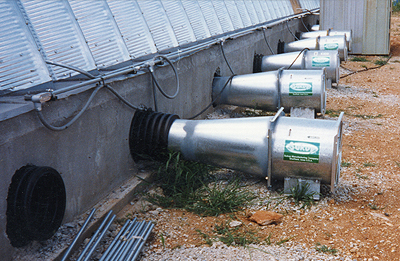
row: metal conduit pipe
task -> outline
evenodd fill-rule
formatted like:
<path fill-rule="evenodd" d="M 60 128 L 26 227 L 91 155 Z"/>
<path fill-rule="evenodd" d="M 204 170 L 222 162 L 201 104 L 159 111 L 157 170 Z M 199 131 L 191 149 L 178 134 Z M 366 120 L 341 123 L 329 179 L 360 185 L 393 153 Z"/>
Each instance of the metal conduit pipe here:
<path fill-rule="evenodd" d="M 224 104 L 249 107 L 271 111 L 276 111 L 281 107 L 285 107 L 285 112 L 289 112 L 291 107 L 302 107 L 314 109 L 316 113 L 324 114 L 326 106 L 326 86 L 327 84 L 325 68 L 317 70 L 281 70 L 234 76 L 231 81 L 221 93 L 221 91 L 230 77 L 215 77 L 212 86 L 212 99 L 215 100 L 215 105 Z M 215 97 L 220 93 L 219 99 Z"/>
<path fill-rule="evenodd" d="M 266 179 L 271 186 L 271 180 L 282 179 L 286 177 L 303 177 L 319 179 L 323 183 L 330 184 L 332 192 L 338 183 L 340 174 L 342 130 L 342 112 L 337 120 L 323 120 L 288 117 L 284 117 L 283 108 L 273 117 L 236 118 L 228 119 L 204 120 L 191 120 L 175 119 L 169 128 L 158 127 L 156 123 L 158 114 L 151 111 L 139 110 L 135 112 L 131 125 L 129 141 L 131 154 L 135 158 L 139 155 L 145 154 L 154 156 L 160 153 L 157 141 L 159 136 L 168 136 L 168 141 L 165 149 L 181 152 L 185 159 L 237 170 L 256 175 Z M 144 142 L 148 146 L 133 146 L 135 144 Z"/>
<path fill-rule="evenodd" d="M 339 83 L 340 76 L 339 75 L 339 70 L 340 62 L 339 55 L 337 50 L 304 50 L 302 53 L 298 51 L 296 52 L 283 53 L 274 55 L 269 55 L 267 56 L 256 54 L 254 58 L 254 63 L 253 72 L 261 72 L 272 71 L 277 70 L 281 68 L 288 69 L 289 67 L 293 70 L 313 70 L 321 68 L 326 68 L 326 78 L 333 83 Z M 330 87 L 328 84 L 328 88 Z"/>
<path fill-rule="evenodd" d="M 126 221 L 124 225 L 120 230 L 117 235 L 107 249 L 103 254 L 100 259 L 100 261 L 104 261 L 111 252 L 112 254 L 112 250 L 119 246 L 119 244 L 121 241 L 121 236 L 125 235 L 126 231 L 129 231 L 129 228 L 133 225 L 136 220 L 136 218 L 132 221 Z"/>
<path fill-rule="evenodd" d="M 319 30 L 308 32 L 301 32 L 300 35 L 300 39 L 304 39 L 315 38 L 319 36 L 343 36 L 343 34 L 346 38 L 346 40 L 348 51 L 351 51 L 352 39 L 352 31 L 350 30 L 335 30 L 329 29 L 327 30 Z"/>
<path fill-rule="evenodd" d="M 306 48 L 313 50 L 338 50 L 339 54 L 340 61 L 347 61 L 348 53 L 347 45 L 346 43 L 346 39 L 344 35 L 338 35 L 336 36 L 319 36 L 315 38 L 304 39 L 292 42 L 287 43 L 283 42 L 278 42 L 278 53 L 284 53 L 291 52 L 300 51 Z"/>

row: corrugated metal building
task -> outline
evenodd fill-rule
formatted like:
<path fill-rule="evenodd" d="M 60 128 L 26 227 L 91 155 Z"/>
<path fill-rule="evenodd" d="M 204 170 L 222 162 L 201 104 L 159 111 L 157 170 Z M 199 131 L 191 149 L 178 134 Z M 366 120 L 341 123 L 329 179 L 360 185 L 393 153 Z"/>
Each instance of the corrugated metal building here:
<path fill-rule="evenodd" d="M 146 65 L 157 55 L 167 55 L 176 65 L 182 88 L 174 102 L 159 96 L 159 106 L 165 112 L 176 113 L 183 117 L 189 117 L 211 102 L 211 85 L 214 74 L 217 70 L 223 75 L 230 75 L 229 70 L 222 56 L 220 43 L 224 40 L 225 52 L 236 74 L 252 73 L 254 53 L 268 54 L 265 38 L 274 48 L 279 40 L 288 41 L 294 40 L 288 29 L 295 31 L 305 30 L 303 23 L 314 22 L 318 18 L 304 9 L 318 11 L 320 0 L 45 0 L 0 0 L 0 111 L 0 151 L 2 166 L 0 173 L 0 254 L 4 260 L 11 260 L 12 248 L 7 237 L 6 228 L 7 193 L 15 171 L 28 163 L 53 167 L 61 173 L 66 187 L 67 201 L 64 223 L 86 211 L 108 193 L 128 180 L 136 173 L 136 165 L 130 157 L 127 138 L 133 112 L 105 90 L 100 90 L 82 117 L 65 131 L 57 132 L 46 129 L 37 118 L 32 101 L 23 100 L 41 92 L 54 94 L 57 100 L 43 103 L 43 112 L 46 118 L 55 125 L 69 120 L 76 115 L 91 95 L 91 89 L 105 83 L 112 85 L 119 93 L 136 105 L 153 106 L 152 83 Z M 175 79 L 169 65 L 157 68 L 157 75 L 168 93 L 172 93 L 175 87 Z M 94 79 L 88 79 L 88 71 Z"/>
<path fill-rule="evenodd" d="M 324 30 L 326 29 L 333 28 L 336 30 L 352 30 L 353 33 L 352 54 L 377 55 L 388 55 L 390 52 L 390 20 L 392 0 L 333 0 L 321 0 L 320 21 L 320 28 Z"/>

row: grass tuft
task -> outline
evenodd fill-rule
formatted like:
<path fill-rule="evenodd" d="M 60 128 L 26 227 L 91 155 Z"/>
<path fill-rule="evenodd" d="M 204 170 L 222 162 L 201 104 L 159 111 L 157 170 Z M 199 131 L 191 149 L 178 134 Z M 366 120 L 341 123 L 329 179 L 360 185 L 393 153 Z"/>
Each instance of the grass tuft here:
<path fill-rule="evenodd" d="M 301 201 L 303 203 L 301 207 L 301 208 L 310 207 L 314 204 L 314 195 L 319 194 L 316 192 L 311 192 L 310 189 L 310 184 L 308 183 L 300 184 L 302 183 L 297 183 L 295 187 L 292 188 L 289 197 L 294 199 L 296 205 L 299 205 Z"/>
<path fill-rule="evenodd" d="M 256 197 L 254 193 L 241 187 L 239 180 L 230 181 L 226 184 L 215 182 L 211 185 L 211 177 L 210 172 L 213 168 L 204 164 L 183 160 L 180 153 L 172 152 L 168 156 L 166 162 L 159 169 L 156 181 L 163 191 L 163 195 L 153 194 L 147 196 L 147 200 L 152 203 L 167 208 L 179 208 L 184 209 L 202 216 L 217 216 L 221 214 L 239 211 L 247 204 L 254 200 Z"/>
<path fill-rule="evenodd" d="M 239 227 L 232 228 L 226 223 L 222 222 L 220 225 L 216 224 L 215 227 L 214 232 L 217 233 L 219 241 L 220 241 L 229 246 L 232 245 L 237 245 L 244 246 L 255 243 L 259 243 L 260 239 L 256 236 L 256 231 L 250 229 L 245 226 L 243 228 Z"/>
<path fill-rule="evenodd" d="M 208 186 L 204 186 L 198 190 L 197 195 L 199 200 L 187 209 L 199 215 L 208 216 L 217 216 L 224 213 L 228 213 L 235 212 L 241 210 L 244 206 L 252 201 L 256 198 L 255 194 L 247 190 L 243 190 L 241 186 L 238 179 L 236 179 L 223 186 L 220 182 L 216 182 Z"/>
<path fill-rule="evenodd" d="M 341 165 L 343 167 L 349 167 L 353 164 L 352 163 L 346 162 L 342 162 Z"/>
<path fill-rule="evenodd" d="M 350 61 L 361 62 L 369 62 L 369 60 L 364 57 L 356 57 L 358 56 L 351 58 Z"/>
<path fill-rule="evenodd" d="M 382 66 L 386 64 L 388 62 L 384 60 L 376 60 L 374 63 L 375 65 Z"/>
<path fill-rule="evenodd" d="M 316 243 L 315 249 L 320 253 L 328 253 L 334 255 L 336 255 L 338 251 L 339 250 L 329 247 L 328 247 L 325 245 L 321 245 L 320 243 Z"/>

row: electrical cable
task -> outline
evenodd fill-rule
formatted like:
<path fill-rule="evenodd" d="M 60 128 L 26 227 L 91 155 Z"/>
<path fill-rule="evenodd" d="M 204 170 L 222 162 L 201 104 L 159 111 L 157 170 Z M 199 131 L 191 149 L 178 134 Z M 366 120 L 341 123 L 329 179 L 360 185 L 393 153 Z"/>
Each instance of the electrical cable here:
<path fill-rule="evenodd" d="M 40 120 L 45 127 L 51 130 L 56 131 L 61 131 L 66 129 L 72 125 L 86 110 L 96 94 L 103 87 L 105 87 L 119 99 L 125 104 L 136 111 L 138 107 L 130 103 L 125 99 L 114 89 L 103 81 L 103 84 L 97 87 L 92 93 L 84 106 L 78 114 L 72 119 L 67 123 L 61 126 L 55 126 L 50 124 L 44 117 L 42 110 L 42 104 L 40 103 L 34 102 L 34 106 Z M 70 69 L 78 72 L 92 79 L 98 78 L 88 72 L 79 68 L 72 66 L 54 62 L 52 61 L 46 60 L 46 63 L 53 65 Z M 99 78 L 99 82 L 103 79 Z"/>
<path fill-rule="evenodd" d="M 47 60 L 45 61 L 48 65 L 49 64 L 65 68 L 78 72 L 90 78 L 91 79 L 95 79 L 96 77 L 88 72 L 79 68 L 78 68 L 74 66 L 63 64 Z"/>
<path fill-rule="evenodd" d="M 288 25 L 288 20 L 286 20 L 286 25 L 288 30 L 291 34 L 296 40 L 299 40 L 293 33 L 290 29 Z"/>
<path fill-rule="evenodd" d="M 273 55 L 275 54 L 271 47 L 272 46 L 270 46 L 265 33 L 265 28 L 263 27 L 262 29 L 265 41 L 270 51 Z"/>
<path fill-rule="evenodd" d="M 348 74 L 341 76 L 340 75 L 340 79 L 344 78 L 357 73 L 366 71 L 375 69 L 379 69 L 380 68 L 388 63 L 392 56 L 392 55 L 391 53 L 385 63 L 378 66 L 367 68 L 365 68 L 360 70 L 354 71 Z M 347 70 L 350 70 L 342 66 L 341 67 Z"/>
<path fill-rule="evenodd" d="M 77 115 L 67 123 L 61 126 L 54 126 L 49 123 L 48 122 L 44 117 L 42 110 L 41 103 L 34 103 L 35 109 L 42 124 L 49 129 L 55 131 L 61 131 L 66 129 L 72 125 L 85 111 L 86 110 L 96 94 L 103 86 L 104 85 L 101 85 L 96 88 L 92 93 L 87 101 L 85 105 Z"/>
<path fill-rule="evenodd" d="M 304 27 L 307 31 L 308 33 L 309 31 L 309 30 L 306 25 L 305 25 L 303 20 L 303 16 L 299 17 L 301 18 L 301 21 Z"/>
<path fill-rule="evenodd" d="M 229 63 L 226 57 L 223 46 L 224 45 L 224 41 L 221 41 L 220 46 L 221 46 L 221 50 L 226 63 L 232 74 L 233 76 L 234 74 L 234 70 L 233 72 L 232 68 Z"/>
<path fill-rule="evenodd" d="M 287 69 L 290 69 L 292 66 L 296 61 L 301 54 L 306 50 L 311 50 L 309 48 L 305 48 L 300 51 L 300 52 L 294 60 Z"/>
<path fill-rule="evenodd" d="M 129 107 L 135 110 L 139 109 L 138 107 L 130 103 L 120 95 L 117 91 L 107 84 L 105 84 L 105 86 L 103 87 L 105 87 L 110 91 L 125 104 Z"/>
<path fill-rule="evenodd" d="M 178 73 L 175 67 L 171 61 L 165 56 L 161 55 L 158 55 L 153 58 L 153 63 L 149 68 L 149 70 L 151 74 L 153 82 L 154 82 L 159 90 L 164 96 L 165 97 L 169 99 L 174 99 L 178 95 L 180 87 L 179 86 L 179 80 Z M 176 82 L 177 86 L 176 88 L 176 92 L 172 95 L 168 95 L 160 86 L 154 74 L 154 69 L 155 61 L 157 58 L 161 58 L 168 62 L 171 66 L 175 74 Z"/>
<path fill-rule="evenodd" d="M 212 106 L 222 93 L 227 86 L 232 80 L 234 76 L 237 76 L 234 74 L 232 74 L 228 79 L 221 90 L 215 97 L 211 102 L 209 105 L 208 105 L 201 111 L 195 115 L 191 117 L 187 118 L 189 119 L 193 119 L 197 117 L 203 113 L 210 107 Z"/>

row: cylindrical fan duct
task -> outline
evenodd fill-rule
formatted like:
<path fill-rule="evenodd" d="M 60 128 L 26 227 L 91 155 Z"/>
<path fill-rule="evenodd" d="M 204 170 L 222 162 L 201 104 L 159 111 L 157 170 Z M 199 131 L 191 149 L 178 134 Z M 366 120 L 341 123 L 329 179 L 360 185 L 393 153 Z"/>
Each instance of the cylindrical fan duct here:
<path fill-rule="evenodd" d="M 139 126 L 139 129 L 146 129 L 137 135 L 130 135 L 130 144 L 136 144 L 143 141 L 147 146 L 131 147 L 131 154 L 135 155 L 149 153 L 156 154 L 160 148 L 150 149 L 154 142 L 155 135 L 159 129 L 165 129 L 160 135 L 168 134 L 167 147 L 172 150 L 181 152 L 185 159 L 237 170 L 267 178 L 269 185 L 272 180 L 288 177 L 304 177 L 318 179 L 325 183 L 330 184 L 333 191 L 338 182 L 340 173 L 342 126 L 343 112 L 337 121 L 300 118 L 284 117 L 281 110 L 273 117 L 264 117 L 242 118 L 207 120 L 191 120 L 175 119 L 168 130 L 156 125 Z M 151 122 L 156 113 L 150 112 L 141 112 L 137 111 L 134 116 L 132 122 Z M 137 116 L 142 119 L 144 117 L 150 120 L 136 120 Z M 153 133 L 148 136 L 144 133 Z"/>
<path fill-rule="evenodd" d="M 326 30 L 320 30 L 308 32 L 304 32 L 300 33 L 300 39 L 304 39 L 315 38 L 319 36 L 345 36 L 346 38 L 346 40 L 348 51 L 351 51 L 352 39 L 352 31 L 350 30 L 335 30 L 330 29 Z"/>
<path fill-rule="evenodd" d="M 325 51 L 319 50 L 306 50 L 302 52 L 292 52 L 266 56 L 260 55 L 256 55 L 254 59 L 254 65 L 253 72 L 259 72 L 272 71 L 280 69 L 280 68 L 287 69 L 304 70 L 313 70 L 321 68 L 326 68 L 326 78 L 330 80 L 333 83 L 338 83 L 340 78 L 339 73 L 340 59 L 337 50 L 329 50 Z"/>
<path fill-rule="evenodd" d="M 288 43 L 278 43 L 284 45 L 278 49 L 280 50 L 280 53 L 284 53 L 291 52 L 300 51 L 306 48 L 313 50 L 338 50 L 339 54 L 340 61 L 346 61 L 348 56 L 348 51 L 345 36 L 319 36 L 315 38 L 304 39 Z"/>
<path fill-rule="evenodd" d="M 241 106 L 272 111 L 276 111 L 283 106 L 288 113 L 291 107 L 300 107 L 313 108 L 315 112 L 324 114 L 326 106 L 326 84 L 325 69 L 318 70 L 282 70 L 244 75 L 238 75 L 233 77 L 230 83 L 226 84 L 230 77 L 215 77 L 213 81 L 212 90 L 212 100 L 216 99 L 215 104 L 225 104 Z"/>
<path fill-rule="evenodd" d="M 320 30 L 320 25 L 318 24 L 314 25 L 311 26 L 311 31 L 316 31 Z"/>

